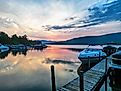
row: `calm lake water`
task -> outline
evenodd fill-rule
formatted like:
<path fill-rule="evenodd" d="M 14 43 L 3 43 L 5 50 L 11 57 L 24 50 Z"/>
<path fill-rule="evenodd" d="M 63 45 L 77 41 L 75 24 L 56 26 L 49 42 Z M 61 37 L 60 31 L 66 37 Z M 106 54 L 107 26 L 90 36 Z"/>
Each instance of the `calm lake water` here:
<path fill-rule="evenodd" d="M 18 51 L 14 50 L 7 53 L 4 53 L 0 54 L 0 91 L 51 91 L 51 83 L 50 66 L 53 65 L 55 66 L 56 83 L 57 89 L 65 84 L 78 76 L 77 71 L 77 69 L 81 66 L 81 62 L 78 58 L 79 52 L 80 51 L 85 48 L 89 46 L 87 45 L 48 45 L 50 46 L 45 49 L 41 50 L 24 50 Z M 107 83 L 108 85 L 108 91 L 115 91 L 114 88 L 114 87 L 119 88 L 121 83 L 121 77 L 120 79 L 121 74 L 120 74 L 121 72 L 117 72 L 120 76 L 117 75 L 112 77 L 113 76 L 109 76 Z M 100 90 L 100 91 L 104 91 L 104 85 L 103 85 Z M 116 80 L 114 79 L 111 78 L 116 78 Z M 74 50 L 77 49 L 79 50 Z M 116 84 L 113 83 L 115 82 Z"/>
<path fill-rule="evenodd" d="M 79 52 L 66 49 L 67 48 L 67 44 L 66 46 L 57 46 L 53 45 L 55 46 L 50 46 L 47 48 L 43 50 L 37 50 L 19 51 L 21 52 L 13 51 L 8 53 L 0 54 L 0 91 L 50 91 L 51 89 L 51 82 L 50 67 L 51 65 L 55 65 L 56 80 L 57 88 L 61 87 L 61 86 L 78 76 L 77 73 L 77 69 L 81 64 L 81 63 L 78 58 Z M 75 46 L 70 46 L 71 48 L 83 48 L 88 47 L 86 46 L 81 46 L 79 47 L 79 45 L 77 46 L 73 45 Z"/>

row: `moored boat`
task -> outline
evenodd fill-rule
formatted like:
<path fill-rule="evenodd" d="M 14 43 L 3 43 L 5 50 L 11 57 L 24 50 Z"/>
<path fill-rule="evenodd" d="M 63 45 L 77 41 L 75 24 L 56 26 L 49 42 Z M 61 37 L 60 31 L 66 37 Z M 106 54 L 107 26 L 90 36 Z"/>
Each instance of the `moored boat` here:
<path fill-rule="evenodd" d="M 10 48 L 13 49 L 18 49 L 16 50 L 20 49 L 18 50 L 27 49 L 27 47 L 26 46 L 22 44 L 17 44 L 19 45 L 11 45 Z"/>
<path fill-rule="evenodd" d="M 80 52 L 79 56 L 78 57 L 83 64 L 84 62 L 84 64 L 89 62 L 90 60 L 90 63 L 94 63 L 101 60 L 102 59 L 106 57 L 106 53 L 102 51 L 103 49 L 103 47 L 99 45 L 95 46 L 87 46 L 89 47 Z"/>
<path fill-rule="evenodd" d="M 0 53 L 4 52 L 9 51 L 9 47 L 7 46 L 3 46 L 5 45 L 0 44 Z"/>
<path fill-rule="evenodd" d="M 35 49 L 42 49 L 48 47 L 44 44 L 37 44 L 32 47 Z"/>
<path fill-rule="evenodd" d="M 112 60 L 109 64 L 110 69 L 120 69 L 121 71 L 121 51 L 119 51 L 115 53 L 112 55 Z"/>
<path fill-rule="evenodd" d="M 110 82 L 109 80 L 110 83 L 109 84 L 112 89 L 112 91 L 121 91 L 121 50 L 111 55 L 111 59 L 112 59 L 110 63 L 108 64 L 109 66 L 109 78 Z"/>

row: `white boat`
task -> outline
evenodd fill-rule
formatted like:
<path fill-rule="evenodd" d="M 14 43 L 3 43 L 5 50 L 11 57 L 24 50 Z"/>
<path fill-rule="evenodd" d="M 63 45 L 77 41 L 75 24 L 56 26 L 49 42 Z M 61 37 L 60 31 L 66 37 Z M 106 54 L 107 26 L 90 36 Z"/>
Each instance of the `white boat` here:
<path fill-rule="evenodd" d="M 120 69 L 121 71 L 121 51 L 119 51 L 111 55 L 112 59 L 110 63 L 109 62 L 109 67 L 111 70 L 116 69 Z"/>
<path fill-rule="evenodd" d="M 0 53 L 5 52 L 9 50 L 9 47 L 5 46 L 1 44 L 0 45 Z"/>
<path fill-rule="evenodd" d="M 11 45 L 10 47 L 11 49 L 22 50 L 23 49 L 27 49 L 26 46 L 22 44 L 17 44 L 19 45 Z"/>
<path fill-rule="evenodd" d="M 77 57 L 79 58 L 81 62 L 85 64 L 85 63 L 89 63 L 87 62 L 90 61 L 90 63 L 94 63 L 98 61 L 99 61 L 105 57 L 106 57 L 106 53 L 102 51 L 103 49 L 103 47 L 99 45 L 95 46 L 87 46 L 89 47 L 80 52 L 79 56 Z"/>
<path fill-rule="evenodd" d="M 44 44 L 37 44 L 33 46 L 35 50 L 36 49 L 42 49 L 48 47 Z"/>

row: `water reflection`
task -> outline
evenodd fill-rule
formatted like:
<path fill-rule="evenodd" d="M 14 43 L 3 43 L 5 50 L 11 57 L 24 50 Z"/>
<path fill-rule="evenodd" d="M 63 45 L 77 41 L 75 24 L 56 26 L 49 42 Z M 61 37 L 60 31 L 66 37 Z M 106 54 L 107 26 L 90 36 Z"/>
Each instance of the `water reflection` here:
<path fill-rule="evenodd" d="M 8 52 L 6 52 L 0 53 L 0 59 L 5 59 L 8 55 L 10 52 L 9 50 Z"/>
<path fill-rule="evenodd" d="M 81 63 L 79 62 L 74 62 L 66 60 L 51 60 L 50 58 L 46 58 L 45 61 L 41 62 L 43 63 L 50 64 L 54 63 L 52 64 L 70 64 L 77 63 Z"/>
<path fill-rule="evenodd" d="M 17 54 L 26 56 L 27 54 L 27 49 L 22 49 L 24 50 L 20 49 L 22 50 L 12 49 L 11 51 L 13 56 L 16 56 Z"/>
<path fill-rule="evenodd" d="M 26 49 L 12 49 L 9 51 L 0 53 L 0 59 L 5 59 L 11 52 L 13 56 L 22 55 L 26 56 L 27 55 L 27 51 L 29 50 Z M 43 51 L 45 49 L 40 48 L 42 49 L 34 49 L 34 51 Z"/>
<path fill-rule="evenodd" d="M 13 56 L 17 56 L 18 53 L 18 55 L 22 55 L 26 56 L 27 54 L 27 50 L 11 50 L 9 51 L 0 53 L 0 59 L 5 59 L 11 52 Z"/>
<path fill-rule="evenodd" d="M 13 50 L 7 53 L 4 57 L 1 55 L 3 59 L 0 59 L 0 91 L 50 91 L 51 87 L 50 72 L 50 65 L 54 64 L 56 69 L 55 68 L 56 78 L 57 88 L 58 88 L 69 81 L 78 76 L 76 73 L 76 71 L 79 65 L 81 64 L 77 57 L 78 53 L 70 50 L 57 48 L 58 47 L 49 47 L 43 50 L 24 50 L 20 51 L 16 50 Z"/>

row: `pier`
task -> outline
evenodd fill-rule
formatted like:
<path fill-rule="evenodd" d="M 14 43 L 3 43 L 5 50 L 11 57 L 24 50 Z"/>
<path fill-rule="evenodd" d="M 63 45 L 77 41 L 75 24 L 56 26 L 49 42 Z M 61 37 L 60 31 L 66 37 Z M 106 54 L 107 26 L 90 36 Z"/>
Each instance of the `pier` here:
<path fill-rule="evenodd" d="M 111 60 L 111 57 L 109 57 L 107 58 L 102 60 L 97 64 L 89 70 L 85 72 L 81 71 L 83 72 L 80 72 L 80 76 L 74 79 L 68 83 L 57 90 L 58 91 L 99 91 L 100 87 L 101 87 L 105 80 L 106 78 L 107 80 L 107 75 L 109 67 L 108 64 Z M 107 84 L 108 83 L 104 84 L 107 85 Z"/>

